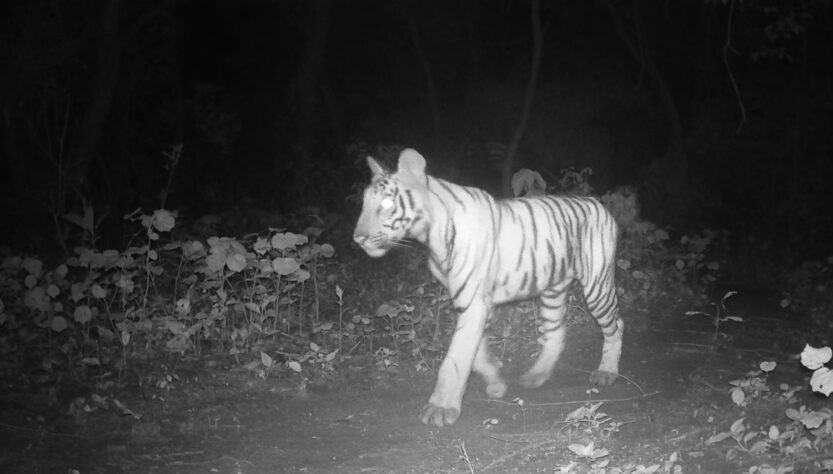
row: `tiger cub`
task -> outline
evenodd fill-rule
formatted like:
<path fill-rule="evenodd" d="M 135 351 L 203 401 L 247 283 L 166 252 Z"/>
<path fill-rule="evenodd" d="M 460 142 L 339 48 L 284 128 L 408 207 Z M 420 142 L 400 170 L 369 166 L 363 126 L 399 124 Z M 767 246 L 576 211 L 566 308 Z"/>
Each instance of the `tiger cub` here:
<path fill-rule="evenodd" d="M 485 379 L 487 396 L 501 398 L 508 389 L 490 355 L 484 329 L 497 304 L 536 297 L 540 304 L 542 320 L 539 342 L 542 347 L 538 359 L 519 381 L 526 388 L 539 387 L 547 381 L 563 349 L 566 329 L 564 319 L 567 290 L 574 280 L 581 284 L 588 308 L 600 327 L 604 338 L 601 362 L 590 378 L 593 383 L 611 385 L 618 375 L 624 325 L 619 316 L 614 280 L 617 226 L 612 216 L 597 199 L 586 197 L 539 196 L 511 199 L 496 199 L 483 190 L 458 185 L 426 174 L 426 161 L 417 151 L 407 148 L 400 153 L 397 172 L 389 172 L 370 156 L 367 161 L 374 177 L 364 192 L 362 211 L 354 232 L 354 239 L 370 257 L 381 257 L 405 239 L 413 239 L 428 247 L 430 271 L 447 289 L 455 306 L 460 312 L 448 351 L 440 367 L 435 388 L 420 417 L 423 423 L 441 426 L 454 424 L 461 414 L 461 402 L 472 369 Z"/>

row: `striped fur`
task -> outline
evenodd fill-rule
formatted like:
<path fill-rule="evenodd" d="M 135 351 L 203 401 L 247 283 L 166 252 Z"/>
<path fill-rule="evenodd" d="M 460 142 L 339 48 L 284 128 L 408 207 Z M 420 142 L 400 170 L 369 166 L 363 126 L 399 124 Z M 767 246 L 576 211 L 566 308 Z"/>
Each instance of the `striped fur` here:
<path fill-rule="evenodd" d="M 426 244 L 430 255 L 429 265 L 433 274 L 447 289 L 460 313 L 448 352 L 440 368 L 435 389 L 421 416 L 422 422 L 439 426 L 452 424 L 459 418 L 462 399 L 471 369 L 483 376 L 489 397 L 500 398 L 505 394 L 507 387 L 490 355 L 484 329 L 495 304 L 538 297 L 543 322 L 540 328 L 541 354 L 534 364 L 521 378 L 520 383 L 527 388 L 539 387 L 547 381 L 563 347 L 565 334 L 564 316 L 567 289 L 574 280 L 582 285 L 588 308 L 598 322 L 604 337 L 601 362 L 590 381 L 607 386 L 617 378 L 624 324 L 619 316 L 614 280 L 617 229 L 613 216 L 594 198 L 546 196 L 497 200 L 483 190 L 457 185 L 425 174 L 425 159 L 414 150 L 407 149 L 400 154 L 397 173 L 389 173 L 372 158 L 367 159 L 374 178 L 364 193 L 363 208 L 353 238 L 371 257 L 380 257 L 406 238 Z"/>

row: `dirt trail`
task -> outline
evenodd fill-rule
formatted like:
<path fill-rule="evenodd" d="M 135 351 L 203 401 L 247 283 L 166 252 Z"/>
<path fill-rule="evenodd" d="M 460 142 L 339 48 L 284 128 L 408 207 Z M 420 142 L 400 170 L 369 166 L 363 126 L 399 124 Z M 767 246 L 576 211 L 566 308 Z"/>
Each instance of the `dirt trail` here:
<path fill-rule="evenodd" d="M 713 344 L 708 321 L 662 316 L 665 326 L 649 330 L 634 328 L 627 333 L 622 363 L 623 376 L 611 387 L 603 388 L 592 398 L 609 400 L 600 410 L 622 425 L 608 436 L 598 429 L 588 434 L 563 422 L 566 414 L 587 401 L 587 372 L 597 364 L 601 343 L 597 328 L 591 324 L 571 328 L 569 346 L 551 381 L 538 390 L 526 391 L 513 384 L 529 361 L 507 354 L 504 369 L 511 389 L 502 401 L 486 400 L 481 381 L 472 377 L 463 406 L 463 415 L 455 426 L 440 429 L 423 425 L 415 417 L 433 389 L 435 372 L 418 373 L 403 366 L 393 370 L 379 370 L 370 359 L 355 358 L 338 366 L 338 376 L 325 382 L 312 382 L 300 393 L 293 382 L 271 378 L 264 381 L 221 367 L 208 368 L 201 362 L 183 363 L 176 389 L 166 394 L 165 401 L 144 399 L 127 393 L 119 400 L 142 417 L 139 421 L 111 409 L 93 412 L 77 425 L 58 416 L 39 419 L 26 412 L 32 403 L 4 404 L 2 435 L 5 441 L 0 460 L 0 472 L 120 472 L 163 473 L 390 472 L 550 472 L 576 458 L 567 448 L 568 443 L 595 441 L 610 451 L 611 466 L 660 463 L 676 450 L 685 472 L 729 472 L 738 468 L 722 458 L 725 450 L 705 448 L 703 441 L 718 429 L 724 429 L 736 416 L 726 391 L 726 381 L 739 377 L 762 360 L 776 360 L 783 369 L 777 374 L 794 384 L 803 383 L 804 375 L 787 356 L 802 349 L 785 340 L 784 322 L 771 317 L 728 328 L 731 344 Z M 574 472 L 589 472 L 583 463 Z M 523 399 L 523 408 L 513 399 Z"/>

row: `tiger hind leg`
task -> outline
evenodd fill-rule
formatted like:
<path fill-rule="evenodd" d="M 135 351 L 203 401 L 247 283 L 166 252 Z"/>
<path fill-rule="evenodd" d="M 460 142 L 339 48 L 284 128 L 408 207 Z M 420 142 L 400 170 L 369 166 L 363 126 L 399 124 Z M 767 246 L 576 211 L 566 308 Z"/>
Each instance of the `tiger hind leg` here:
<path fill-rule="evenodd" d="M 591 374 L 590 381 L 599 385 L 612 385 L 618 376 L 619 370 L 619 363 L 621 355 L 624 324 L 620 317 L 616 316 L 611 322 L 607 329 L 603 327 L 603 345 L 601 362 L 597 370 Z"/>
<path fill-rule="evenodd" d="M 484 335 L 481 339 L 475 357 L 473 364 L 473 370 L 481 375 L 486 384 L 486 394 L 491 398 L 501 398 L 506 392 L 507 386 L 500 376 L 499 369 L 494 363 L 489 350 L 489 343 L 488 338 Z"/>
<path fill-rule="evenodd" d="M 538 331 L 542 333 L 539 339 L 541 346 L 541 352 L 537 360 L 529 370 L 520 377 L 520 384 L 526 388 L 536 388 L 542 386 L 550 377 L 554 366 L 563 350 L 566 331 L 564 323 L 564 315 L 566 311 L 566 292 L 562 289 L 554 293 L 541 295 L 539 299 L 541 316 L 543 320 Z"/>
<path fill-rule="evenodd" d="M 588 309 L 596 320 L 603 334 L 603 344 L 601 361 L 598 369 L 591 374 L 590 381 L 599 385 L 612 385 L 618 376 L 622 346 L 624 323 L 619 315 L 618 306 L 618 300 L 611 277 L 603 283 L 595 285 L 588 285 L 584 287 L 584 293 Z"/>

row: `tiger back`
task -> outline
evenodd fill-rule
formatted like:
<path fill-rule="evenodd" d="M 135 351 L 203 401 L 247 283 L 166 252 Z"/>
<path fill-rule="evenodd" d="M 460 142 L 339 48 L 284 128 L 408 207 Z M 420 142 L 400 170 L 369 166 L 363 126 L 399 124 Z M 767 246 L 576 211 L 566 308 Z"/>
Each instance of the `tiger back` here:
<path fill-rule="evenodd" d="M 601 328 L 604 339 L 600 364 L 591 376 L 591 381 L 603 385 L 613 384 L 618 374 L 624 325 L 619 315 L 614 279 L 617 227 L 613 217 L 597 199 L 585 197 L 544 196 L 497 200 L 483 190 L 458 185 L 427 175 L 425 159 L 414 150 L 406 149 L 400 154 L 397 172 L 389 172 L 370 156 L 367 161 L 373 175 L 371 184 L 364 191 L 363 208 L 354 232 L 354 239 L 370 257 L 380 257 L 406 239 L 416 240 L 428 247 L 430 272 L 447 288 L 456 309 L 460 312 L 448 351 L 440 367 L 435 388 L 421 415 L 423 423 L 441 426 L 453 424 L 460 417 L 462 398 L 472 369 L 485 379 L 487 396 L 501 398 L 508 388 L 490 354 L 484 330 L 496 304 L 536 297 L 541 305 L 541 352 L 535 363 L 519 380 L 525 388 L 540 387 L 548 380 L 564 346 L 567 290 L 575 280 L 580 283 L 590 312 Z"/>

